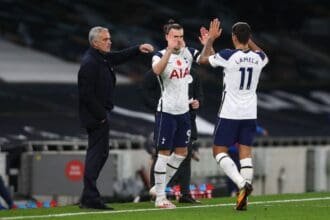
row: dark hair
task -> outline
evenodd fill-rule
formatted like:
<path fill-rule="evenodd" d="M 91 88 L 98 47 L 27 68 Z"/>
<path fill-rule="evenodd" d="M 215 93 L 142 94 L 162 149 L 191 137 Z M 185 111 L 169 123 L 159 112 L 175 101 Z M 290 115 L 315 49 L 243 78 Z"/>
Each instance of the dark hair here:
<path fill-rule="evenodd" d="M 172 28 L 173 29 L 179 30 L 184 28 L 180 25 L 180 24 L 176 22 L 172 19 L 168 20 L 168 23 L 163 26 L 163 30 L 165 34 L 168 34 Z"/>
<path fill-rule="evenodd" d="M 232 34 L 234 34 L 237 38 L 240 43 L 244 44 L 248 43 L 249 38 L 250 40 L 251 33 L 251 29 L 248 23 L 244 22 L 238 22 L 232 26 Z"/>

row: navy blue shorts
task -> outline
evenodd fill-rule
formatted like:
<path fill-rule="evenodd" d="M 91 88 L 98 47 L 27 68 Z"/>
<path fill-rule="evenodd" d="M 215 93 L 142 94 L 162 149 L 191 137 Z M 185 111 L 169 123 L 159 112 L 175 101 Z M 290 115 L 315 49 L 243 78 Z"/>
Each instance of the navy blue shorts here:
<path fill-rule="evenodd" d="M 191 125 L 190 116 L 189 112 L 179 115 L 173 115 L 168 113 L 160 112 L 156 112 L 156 121 L 154 133 L 154 140 L 157 150 L 172 150 L 177 147 L 187 147 L 189 143 L 191 134 Z"/>
<path fill-rule="evenodd" d="M 218 118 L 217 121 L 214 132 L 214 145 L 221 146 L 226 146 L 228 147 L 236 143 L 242 144 L 243 145 L 252 146 L 254 137 L 255 137 L 256 133 L 256 119 L 237 120 L 221 118 Z"/>

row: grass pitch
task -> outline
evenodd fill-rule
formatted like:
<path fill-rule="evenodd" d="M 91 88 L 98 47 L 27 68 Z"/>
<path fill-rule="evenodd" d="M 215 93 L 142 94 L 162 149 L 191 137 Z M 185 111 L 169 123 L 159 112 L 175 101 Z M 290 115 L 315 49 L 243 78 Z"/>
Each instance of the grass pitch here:
<path fill-rule="evenodd" d="M 134 203 L 118 203 L 109 205 L 116 209 L 113 211 L 104 211 L 80 209 L 78 206 L 69 206 L 53 208 L 42 208 L 36 209 L 0 211 L 0 219 L 6 220 L 23 219 L 76 219 L 83 220 L 88 219 L 103 220 L 107 219 L 134 220 L 173 220 L 177 219 L 182 220 L 210 220 L 214 219 L 237 220 L 249 219 L 254 220 L 277 220 L 292 219 L 307 220 L 314 219 L 330 219 L 330 193 L 306 193 L 304 194 L 292 194 L 261 196 L 250 196 L 248 210 L 246 211 L 238 211 L 234 210 L 235 202 L 235 198 L 218 198 L 201 200 L 203 204 L 193 205 L 187 205 L 177 204 L 177 208 L 171 210 L 155 209 L 154 204 L 150 202 Z"/>

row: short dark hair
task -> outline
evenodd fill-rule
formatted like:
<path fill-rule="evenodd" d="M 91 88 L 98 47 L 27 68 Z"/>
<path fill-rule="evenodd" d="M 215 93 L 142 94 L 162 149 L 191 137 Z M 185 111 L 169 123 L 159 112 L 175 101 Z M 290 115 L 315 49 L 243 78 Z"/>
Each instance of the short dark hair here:
<path fill-rule="evenodd" d="M 248 43 L 249 38 L 250 40 L 251 33 L 251 29 L 248 23 L 244 22 L 236 22 L 232 27 L 232 34 L 234 34 L 237 38 L 240 43 L 244 44 Z"/>
<path fill-rule="evenodd" d="M 171 29 L 174 29 L 179 30 L 184 28 L 180 25 L 180 24 L 176 22 L 172 19 L 170 19 L 167 24 L 164 25 L 163 28 L 164 33 L 167 34 L 169 33 Z"/>

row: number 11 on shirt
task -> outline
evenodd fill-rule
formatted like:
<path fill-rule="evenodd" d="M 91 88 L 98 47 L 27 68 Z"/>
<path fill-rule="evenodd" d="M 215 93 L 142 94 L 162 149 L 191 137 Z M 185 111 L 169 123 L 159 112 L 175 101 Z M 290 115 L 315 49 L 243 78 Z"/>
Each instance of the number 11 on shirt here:
<path fill-rule="evenodd" d="M 245 72 L 249 73 L 248 74 L 248 81 L 246 87 L 247 90 L 251 89 L 250 88 L 251 83 L 252 79 L 252 75 L 253 69 L 252 67 L 248 67 L 248 68 L 241 67 L 239 70 L 241 73 L 240 89 L 241 90 L 243 90 L 245 78 Z"/>

